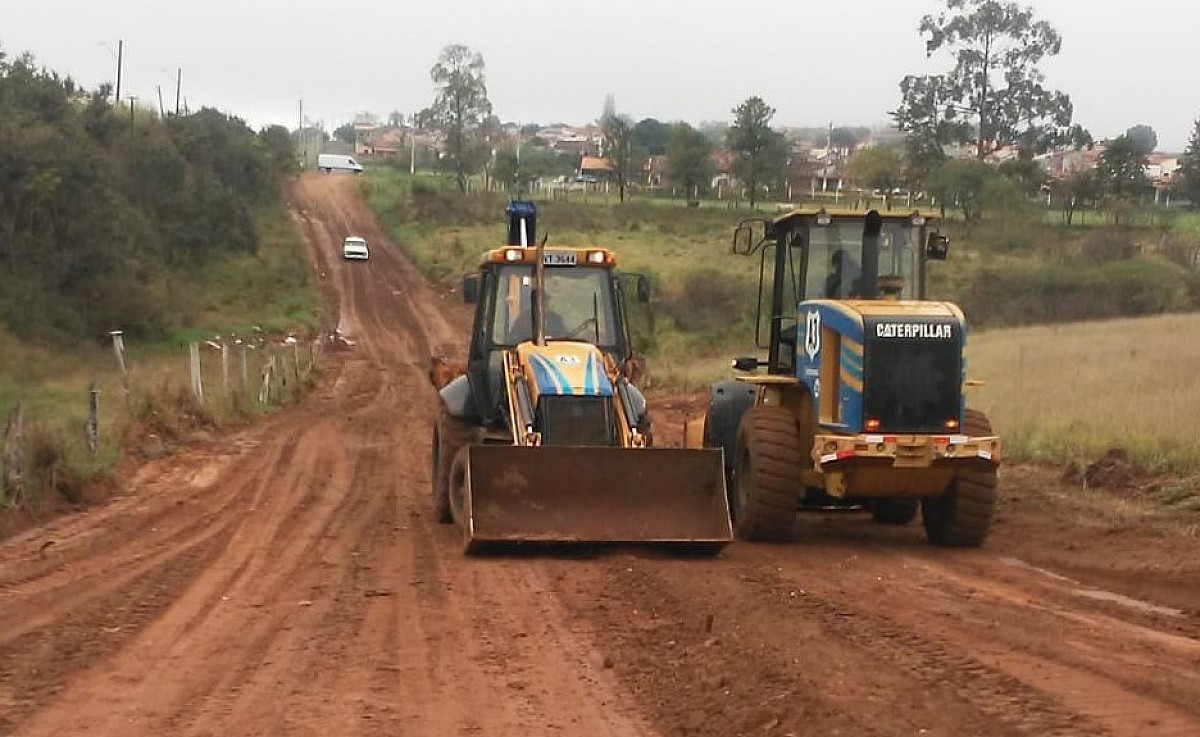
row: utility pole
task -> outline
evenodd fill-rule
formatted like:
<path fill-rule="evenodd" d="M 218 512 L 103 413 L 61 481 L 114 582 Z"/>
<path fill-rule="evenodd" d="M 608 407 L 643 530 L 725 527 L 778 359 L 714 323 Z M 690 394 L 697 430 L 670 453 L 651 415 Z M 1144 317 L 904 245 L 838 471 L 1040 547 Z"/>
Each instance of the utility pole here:
<path fill-rule="evenodd" d="M 128 98 L 130 106 L 130 135 L 131 141 L 133 136 L 135 117 L 134 119 L 135 107 L 135 102 L 138 98 L 131 94 Z"/>
<path fill-rule="evenodd" d="M 175 115 L 178 116 L 180 112 L 181 79 L 182 70 L 181 67 L 177 69 L 177 70 L 175 105 Z"/>
<path fill-rule="evenodd" d="M 114 100 L 119 104 L 121 91 L 122 65 L 123 55 L 123 40 L 118 40 L 117 72 L 115 94 Z"/>
<path fill-rule="evenodd" d="M 304 133 L 303 100 L 299 99 L 299 106 L 298 135 L 299 139 L 300 137 L 303 165 L 307 167 L 307 138 Z"/>
<path fill-rule="evenodd" d="M 415 160 L 416 138 L 417 129 L 419 117 L 417 113 L 414 113 L 412 117 L 412 131 L 410 137 L 410 176 L 415 173 Z"/>
<path fill-rule="evenodd" d="M 160 110 L 160 118 L 165 118 L 165 113 L 161 85 L 156 85 L 158 101 Z"/>

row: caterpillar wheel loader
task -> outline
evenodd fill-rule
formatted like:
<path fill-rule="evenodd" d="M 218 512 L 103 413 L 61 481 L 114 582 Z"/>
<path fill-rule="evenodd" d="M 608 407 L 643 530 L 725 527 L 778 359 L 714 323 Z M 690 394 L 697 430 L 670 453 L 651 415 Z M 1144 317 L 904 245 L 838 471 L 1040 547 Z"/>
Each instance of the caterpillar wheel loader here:
<path fill-rule="evenodd" d="M 733 252 L 760 257 L 759 307 L 756 322 L 756 346 L 767 354 L 733 359 L 733 368 L 745 375 L 713 384 L 706 416 L 687 422 L 685 447 L 722 448 L 736 536 L 749 540 L 791 540 L 799 510 L 866 509 L 878 524 L 907 524 L 920 512 L 928 541 L 938 546 L 978 546 L 984 542 L 992 521 L 1001 444 L 984 413 L 965 405 L 966 372 L 964 315 L 955 304 L 926 299 L 927 263 L 947 258 L 949 239 L 932 229 L 934 214 L 842 211 L 804 207 L 770 220 L 744 220 L 734 232 Z"/>
<path fill-rule="evenodd" d="M 646 399 L 631 381 L 634 365 L 625 304 L 626 290 L 644 300 L 649 297 L 644 278 L 617 278 L 615 253 L 605 248 L 546 247 L 546 238 L 536 244 L 536 207 L 529 201 L 510 202 L 507 246 L 484 252 L 478 273 L 463 277 L 463 297 L 476 308 L 466 364 L 459 370 L 436 364 L 430 375 L 455 376 L 439 388 L 440 407 L 432 438 L 433 503 L 438 520 L 461 526 L 466 552 L 531 543 L 650 543 L 702 554 L 714 554 L 733 539 L 720 449 L 655 448 Z"/>

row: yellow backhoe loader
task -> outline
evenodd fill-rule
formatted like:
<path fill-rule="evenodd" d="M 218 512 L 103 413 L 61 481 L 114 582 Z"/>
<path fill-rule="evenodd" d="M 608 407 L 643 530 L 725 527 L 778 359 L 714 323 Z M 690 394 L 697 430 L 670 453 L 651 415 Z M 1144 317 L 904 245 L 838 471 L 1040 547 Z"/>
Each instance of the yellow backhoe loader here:
<path fill-rule="evenodd" d="M 733 539 L 720 449 L 654 449 L 647 401 L 630 380 L 633 359 L 622 285 L 630 282 L 615 275 L 616 257 L 609 249 L 547 247 L 545 239 L 535 245 L 536 210 L 532 202 L 516 201 L 509 205 L 508 245 L 483 253 L 479 272 L 463 278 L 463 297 L 477 306 L 466 364 L 459 372 L 437 362 L 430 376 L 439 387 L 440 408 L 432 439 L 433 504 L 439 520 L 460 525 L 466 551 L 535 543 L 647 543 L 713 554 Z M 641 301 L 648 297 L 644 278 L 633 279 L 634 293 Z"/>

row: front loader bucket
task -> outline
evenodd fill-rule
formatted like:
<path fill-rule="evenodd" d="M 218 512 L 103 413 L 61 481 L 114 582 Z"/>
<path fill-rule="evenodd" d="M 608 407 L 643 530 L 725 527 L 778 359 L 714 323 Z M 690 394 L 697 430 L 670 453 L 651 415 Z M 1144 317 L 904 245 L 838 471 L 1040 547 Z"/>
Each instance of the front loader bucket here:
<path fill-rule="evenodd" d="M 611 447 L 526 447 L 499 445 L 476 445 L 468 450 L 466 489 L 468 499 L 464 533 L 468 552 L 497 544 L 614 542 L 679 545 L 692 550 L 715 552 L 733 539 L 724 480 L 722 455 L 720 449 L 642 449 Z"/>

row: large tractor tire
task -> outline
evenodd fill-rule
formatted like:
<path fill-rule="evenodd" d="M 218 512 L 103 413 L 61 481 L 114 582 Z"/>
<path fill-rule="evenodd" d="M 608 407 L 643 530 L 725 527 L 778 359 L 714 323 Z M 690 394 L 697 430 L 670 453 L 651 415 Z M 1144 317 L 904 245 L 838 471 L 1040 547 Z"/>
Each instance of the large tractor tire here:
<path fill-rule="evenodd" d="M 789 411 L 780 407 L 759 405 L 751 408 L 744 413 L 737 431 L 734 471 L 734 505 L 735 533 L 741 539 L 753 541 L 786 541 L 793 537 L 801 489 L 801 473 L 805 467 L 805 457 L 795 416 Z"/>
<path fill-rule="evenodd" d="M 920 499 L 901 497 L 899 498 L 886 498 L 871 500 L 870 507 L 872 520 L 877 523 L 891 525 L 905 525 L 911 522 L 916 518 L 920 504 Z"/>
<path fill-rule="evenodd" d="M 452 457 L 446 473 L 446 493 L 447 505 L 450 511 L 451 520 L 463 529 L 465 542 L 470 538 L 466 529 L 466 521 L 469 513 L 468 509 L 469 499 L 468 478 L 468 446 L 464 444 L 458 448 Z"/>
<path fill-rule="evenodd" d="M 433 505 L 436 519 L 442 523 L 454 522 L 449 493 L 448 479 L 451 466 L 459 449 L 469 444 L 474 438 L 477 429 L 474 424 L 454 417 L 441 408 L 434 429 L 432 444 L 431 474 Z"/>
<path fill-rule="evenodd" d="M 733 379 L 729 379 L 713 384 L 710 388 L 710 400 L 704 418 L 704 447 L 721 448 L 724 454 L 724 470 L 731 513 L 736 507 L 734 479 L 734 469 L 736 462 L 736 444 L 739 425 L 742 417 L 746 411 L 755 405 L 757 392 L 755 385 Z"/>
<path fill-rule="evenodd" d="M 997 475 L 995 465 L 985 470 L 968 468 L 960 470 L 951 486 L 942 496 L 922 499 L 922 517 L 927 539 L 934 545 L 946 547 L 976 547 L 982 544 L 990 531 L 997 495 Z M 993 435 L 991 423 L 981 411 L 968 409 L 965 414 L 964 433 L 972 437 Z"/>

